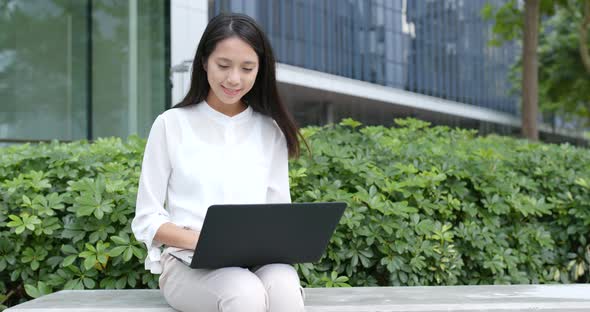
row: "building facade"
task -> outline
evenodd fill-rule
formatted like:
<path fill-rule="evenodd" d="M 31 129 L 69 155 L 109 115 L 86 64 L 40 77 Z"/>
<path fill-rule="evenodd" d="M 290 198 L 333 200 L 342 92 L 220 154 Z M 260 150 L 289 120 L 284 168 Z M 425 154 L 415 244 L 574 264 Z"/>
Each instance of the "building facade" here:
<path fill-rule="evenodd" d="M 391 124 L 394 118 L 411 116 L 442 124 L 479 129 L 484 132 L 511 134 L 519 132 L 518 99 L 509 92 L 508 71 L 520 50 L 515 44 L 493 49 L 487 45 L 491 32 L 491 23 L 482 20 L 480 12 L 486 1 L 481 0 L 118 0 L 0 0 L 0 82 L 0 142 L 91 139 L 107 136 L 147 135 L 152 122 L 158 114 L 179 102 L 188 90 L 191 63 L 199 40 L 209 18 L 221 12 L 242 12 L 254 17 L 269 36 L 278 61 L 277 77 L 281 94 L 301 125 L 330 123 L 350 116 L 367 124 Z M 507 0 L 493 0 L 498 6 Z"/>
<path fill-rule="evenodd" d="M 352 96 L 360 99 L 343 99 L 347 85 L 343 83 L 340 90 L 329 91 L 314 83 L 311 88 L 281 80 L 288 101 L 303 124 L 321 123 L 351 116 L 368 123 L 390 124 L 395 116 L 414 116 L 440 123 L 479 128 L 485 131 L 491 127 L 495 132 L 511 133 L 518 124 L 517 98 L 509 93 L 508 72 L 519 51 L 513 43 L 500 49 L 487 46 L 491 33 L 491 22 L 482 20 L 480 12 L 486 0 L 446 0 L 442 1 L 372 0 L 310 1 L 306 0 L 272 1 L 217 0 L 210 1 L 209 16 L 224 12 L 242 12 L 254 17 L 262 26 L 270 38 L 280 63 L 306 70 L 303 75 L 313 76 L 318 72 L 351 79 L 348 83 L 363 82 L 404 92 L 403 96 L 424 95 L 429 97 L 416 97 L 404 104 L 395 93 L 375 98 L 371 95 L 379 91 L 364 88 Z M 456 106 L 454 110 L 439 109 L 447 105 Z M 500 5 L 505 1 L 497 0 L 495 4 Z"/>

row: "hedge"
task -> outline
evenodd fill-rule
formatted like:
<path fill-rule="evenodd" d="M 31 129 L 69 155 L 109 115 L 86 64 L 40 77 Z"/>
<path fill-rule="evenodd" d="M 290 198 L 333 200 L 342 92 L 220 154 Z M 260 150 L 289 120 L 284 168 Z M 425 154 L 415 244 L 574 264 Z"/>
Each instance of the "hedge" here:
<path fill-rule="evenodd" d="M 303 156 L 289 163 L 293 201 L 346 201 L 348 207 L 322 259 L 317 263 L 296 265 L 303 285 L 307 287 L 537 283 L 589 283 L 590 277 L 590 151 L 568 145 L 549 145 L 496 136 L 479 137 L 475 131 L 436 126 L 414 119 L 396 120 L 395 127 L 365 126 L 348 118 L 337 125 L 302 129 L 311 150 L 311 157 L 304 146 Z M 132 135 L 125 142 L 118 138 L 104 138 L 91 142 L 28 144 L 0 148 L 0 304 L 7 306 L 62 289 L 131 288 L 157 288 L 157 277 L 142 269 L 146 251 L 130 231 L 145 140 Z"/>

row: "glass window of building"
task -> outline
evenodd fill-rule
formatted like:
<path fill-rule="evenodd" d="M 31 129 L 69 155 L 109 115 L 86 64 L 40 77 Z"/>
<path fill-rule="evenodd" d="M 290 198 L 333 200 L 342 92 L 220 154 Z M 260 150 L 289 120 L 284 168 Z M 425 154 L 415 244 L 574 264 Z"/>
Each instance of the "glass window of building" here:
<path fill-rule="evenodd" d="M 0 99 L 0 141 L 29 141 L 55 139 L 64 140 L 91 139 L 107 136 L 125 137 L 131 134 L 146 135 L 153 119 L 169 105 L 168 58 L 169 50 L 169 2 L 157 0 L 129 0 L 125 1 L 103 0 L 0 0 Z"/>

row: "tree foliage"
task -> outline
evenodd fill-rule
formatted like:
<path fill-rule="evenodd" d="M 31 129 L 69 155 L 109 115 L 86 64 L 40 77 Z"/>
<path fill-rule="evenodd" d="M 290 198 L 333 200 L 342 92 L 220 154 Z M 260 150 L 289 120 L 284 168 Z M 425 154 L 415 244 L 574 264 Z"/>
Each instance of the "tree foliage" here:
<path fill-rule="evenodd" d="M 587 56 L 590 45 L 590 37 L 582 30 L 590 28 L 590 0 L 541 0 L 540 7 L 542 19 L 538 50 L 539 74 L 539 107 L 549 119 L 558 115 L 557 126 L 561 127 L 569 125 L 577 128 L 581 127 L 590 126 L 590 69 L 583 60 Z M 503 42 L 522 39 L 523 8 L 518 6 L 518 1 L 509 1 L 502 6 L 496 7 L 488 3 L 481 12 L 484 18 L 496 20 L 493 27 L 494 38 L 489 43 L 495 46 L 501 46 Z M 515 89 L 520 90 L 522 75 L 522 56 L 513 67 L 511 80 Z"/>

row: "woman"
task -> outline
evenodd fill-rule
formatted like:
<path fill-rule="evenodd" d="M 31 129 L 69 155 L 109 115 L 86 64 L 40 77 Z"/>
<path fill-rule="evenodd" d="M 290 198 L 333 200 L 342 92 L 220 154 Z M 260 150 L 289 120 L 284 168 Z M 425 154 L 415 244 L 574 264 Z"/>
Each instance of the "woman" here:
<path fill-rule="evenodd" d="M 269 264 L 251 271 L 243 268 L 231 267 L 213 270 L 191 269 L 168 254 L 171 250 L 195 249 L 207 208 L 214 204 L 236 204 L 290 202 L 288 171 L 288 158 L 299 156 L 299 134 L 293 119 L 280 99 L 276 85 L 274 56 L 267 37 L 252 18 L 241 14 L 221 14 L 210 21 L 199 43 L 193 63 L 190 90 L 182 102 L 157 117 L 150 131 L 144 154 L 137 198 L 136 214 L 131 226 L 136 238 L 146 244 L 148 251 L 145 267 L 154 273 L 160 273 L 159 284 L 164 297 L 171 306 L 180 311 L 303 311 L 303 293 L 296 270 L 292 266 L 284 264 Z"/>

